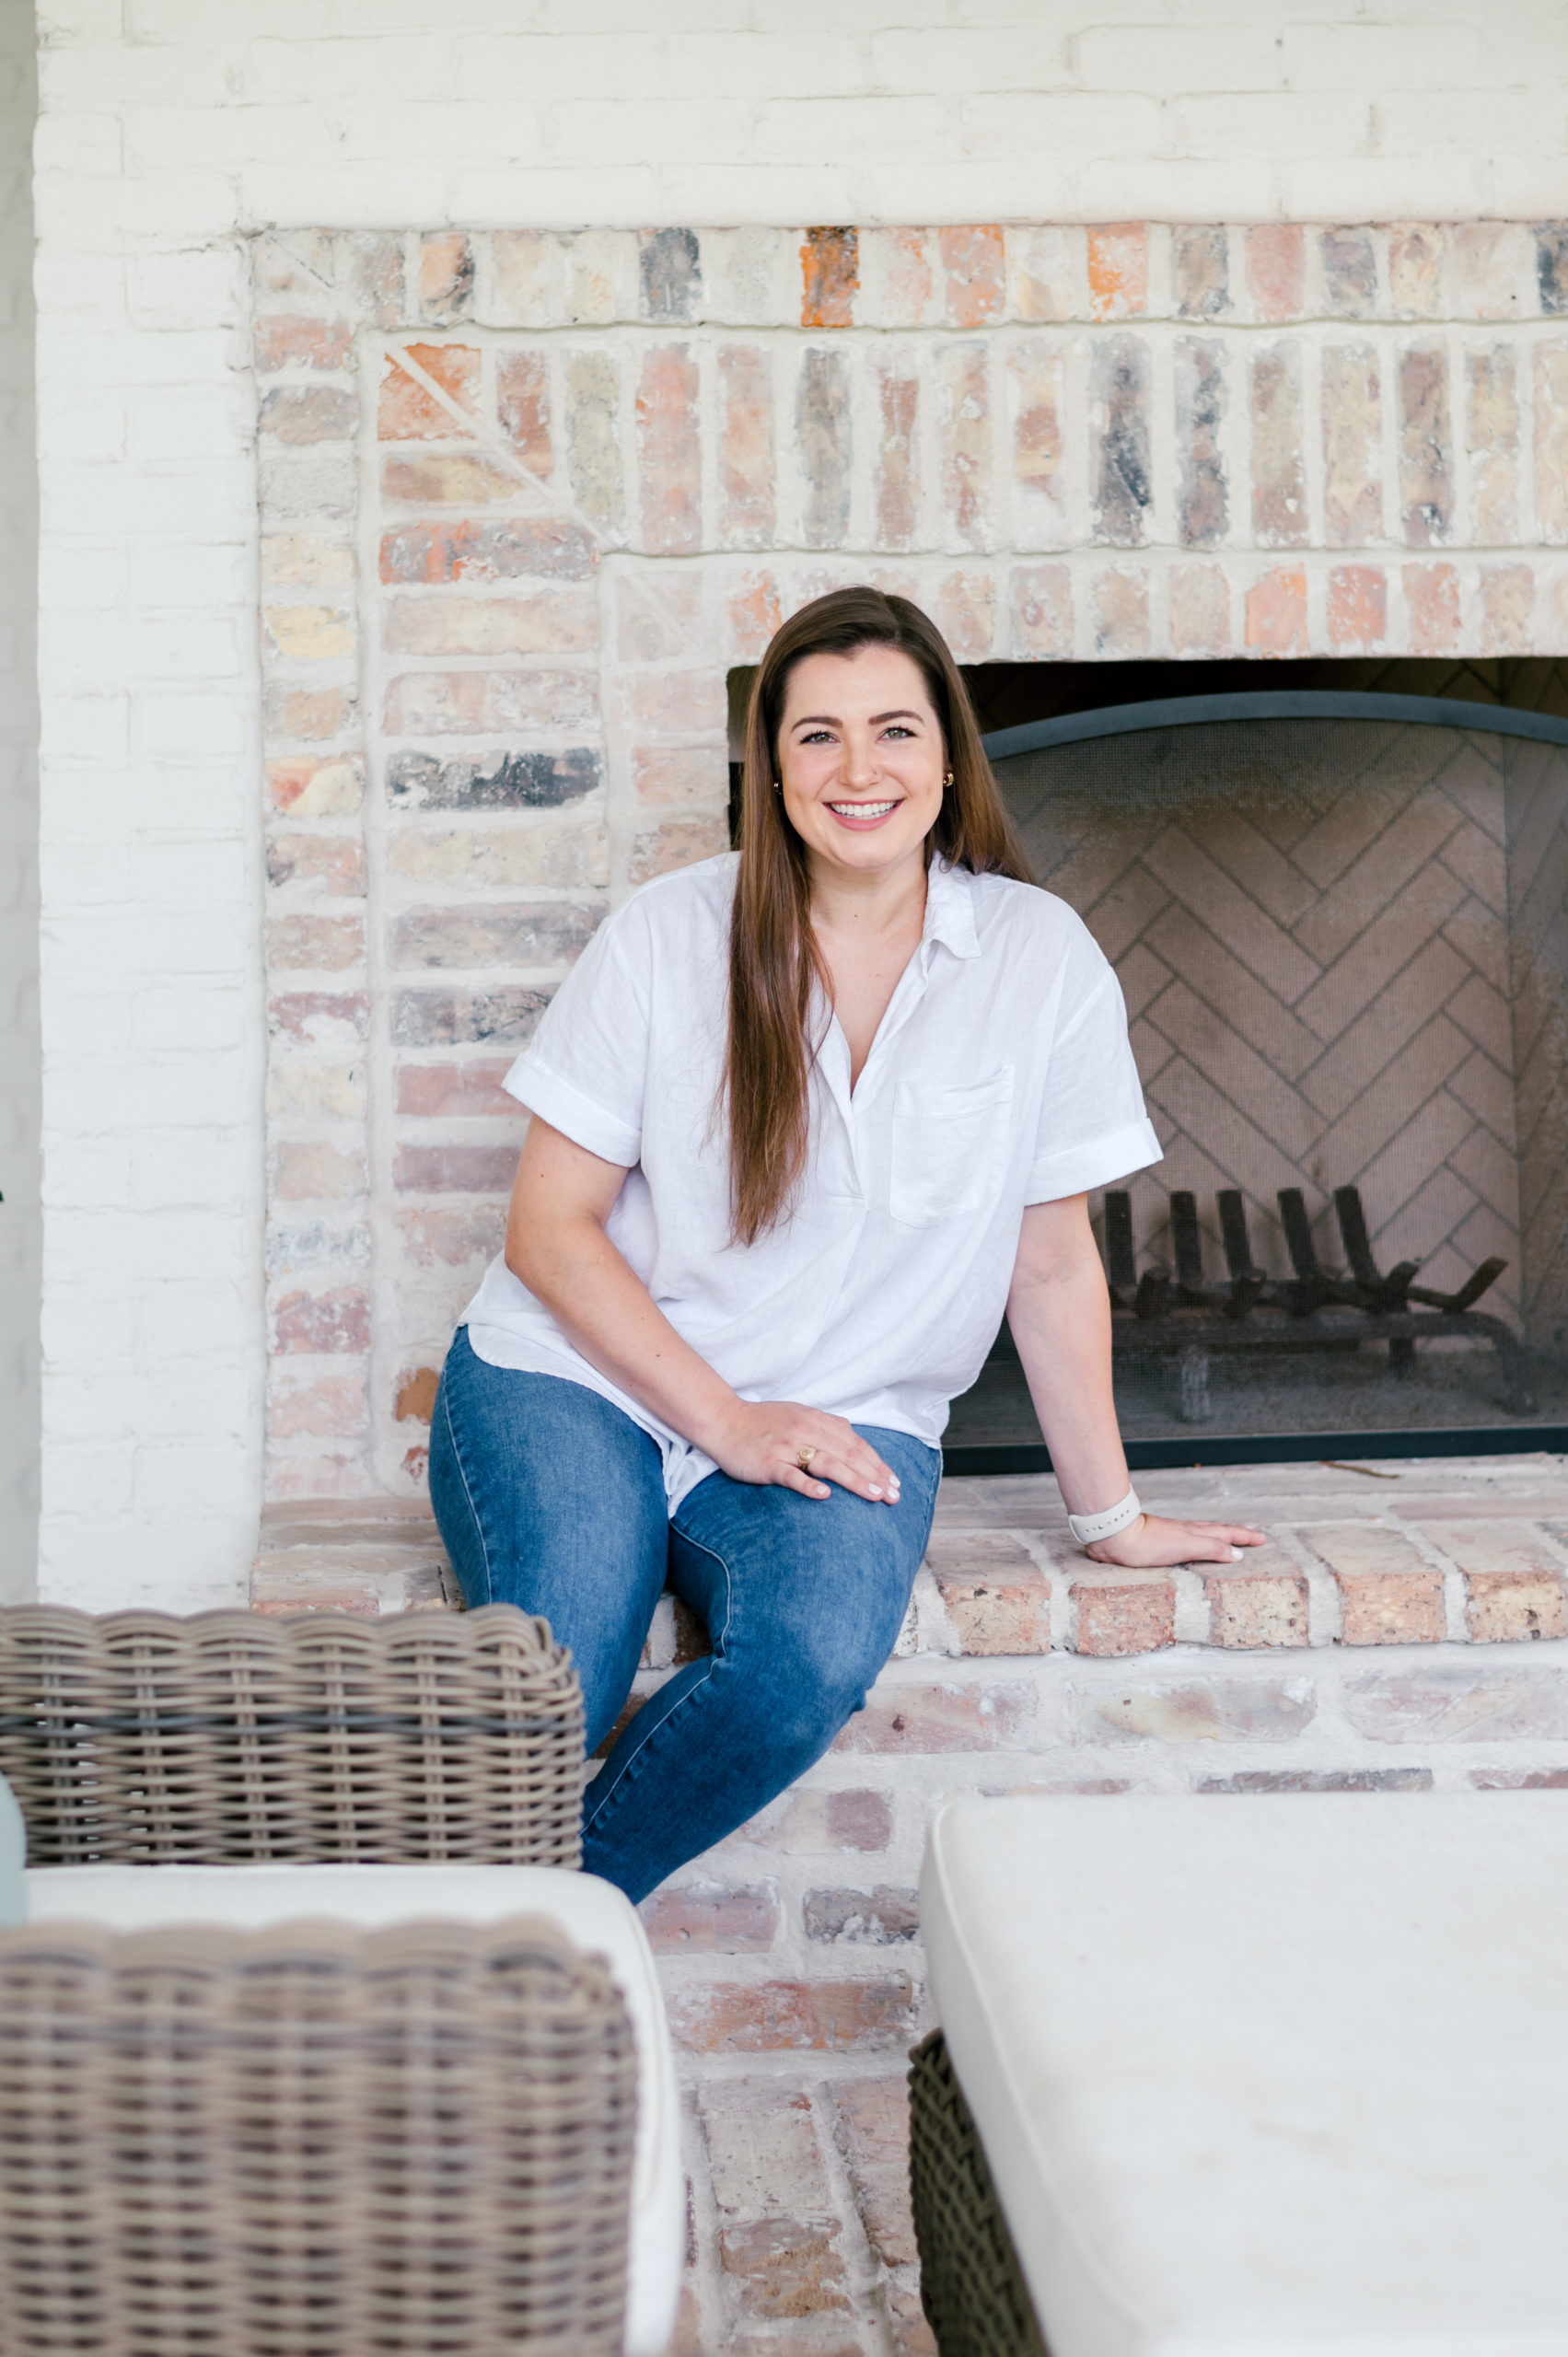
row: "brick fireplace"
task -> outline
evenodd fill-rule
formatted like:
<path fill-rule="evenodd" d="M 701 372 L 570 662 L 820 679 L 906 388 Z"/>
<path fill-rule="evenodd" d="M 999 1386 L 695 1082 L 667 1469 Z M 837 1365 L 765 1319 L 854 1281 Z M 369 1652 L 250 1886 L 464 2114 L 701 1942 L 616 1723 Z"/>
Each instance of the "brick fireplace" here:
<path fill-rule="evenodd" d="M 866 577 L 922 599 L 968 665 L 1103 665 L 1110 703 L 1121 668 L 1247 657 L 1440 669 L 1446 691 L 1505 698 L 1510 667 L 1568 644 L 1568 230 L 1503 224 L 1231 227 L 1105 226 L 269 235 L 252 246 L 261 509 L 268 862 L 269 1492 L 277 1499 L 419 1494 L 430 1398 L 453 1318 L 496 1241 L 517 1139 L 499 1076 L 612 898 L 726 842 L 726 675 L 756 659 L 780 615 L 828 586 Z M 1483 1093 L 1502 1069 L 1494 830 L 1458 775 L 1407 797 L 1404 889 L 1431 902 L 1404 992 L 1439 991 L 1451 1129 L 1413 1249 L 1473 1260 L 1495 1247 L 1519 1270 L 1518 1210 L 1489 1163 Z M 1338 935 L 1358 920 L 1330 896 L 1308 949 L 1345 1031 L 1394 1019 L 1390 1001 Z M 1317 1136 L 1351 1113 L 1342 1077 L 1251 1112 L 1273 1160 L 1299 1174 Z M 1151 1094 L 1168 1126 L 1201 1121 L 1172 1092 L 1201 1086 L 1200 1058 L 1159 1047 L 1137 1003 Z M 1121 950 L 1152 980 L 1157 913 L 1125 907 Z M 1380 1109 L 1398 1151 L 1397 1087 Z"/>

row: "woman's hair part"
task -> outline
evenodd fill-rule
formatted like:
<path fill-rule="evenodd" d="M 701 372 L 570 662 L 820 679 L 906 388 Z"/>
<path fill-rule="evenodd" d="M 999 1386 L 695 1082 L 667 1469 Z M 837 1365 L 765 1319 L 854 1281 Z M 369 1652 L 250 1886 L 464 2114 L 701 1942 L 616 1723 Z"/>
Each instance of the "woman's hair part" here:
<path fill-rule="evenodd" d="M 730 940 L 728 1040 L 722 1096 L 728 1126 L 733 1235 L 748 1246 L 786 1215 L 805 1166 L 809 1136 L 809 1074 L 819 1043 L 807 1038 L 814 983 L 828 984 L 810 922 L 808 854 L 773 786 L 779 776 L 780 736 L 789 677 L 801 659 L 819 653 L 849 657 L 868 645 L 888 646 L 906 655 L 920 669 L 941 730 L 946 768 L 953 776 L 925 844 L 954 866 L 1034 881 L 987 761 L 967 687 L 942 634 L 920 608 L 903 598 L 860 586 L 831 592 L 802 608 L 773 634 L 753 684 L 748 716 L 741 795 L 739 861 Z"/>

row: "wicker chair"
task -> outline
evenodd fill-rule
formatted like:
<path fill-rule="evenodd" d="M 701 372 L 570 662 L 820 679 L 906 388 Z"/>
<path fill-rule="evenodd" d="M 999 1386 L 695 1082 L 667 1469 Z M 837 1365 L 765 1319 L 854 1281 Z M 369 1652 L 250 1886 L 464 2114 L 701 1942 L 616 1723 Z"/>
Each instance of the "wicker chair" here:
<path fill-rule="evenodd" d="M 53 1607 L 0 1609 L 0 1768 L 23 1810 L 31 1864 L 467 1861 L 523 1865 L 579 1866 L 584 1715 L 576 1674 L 545 1622 L 498 1605 L 459 1616 L 413 1615 L 374 1622 L 327 1613 L 274 1619 L 229 1610 L 180 1618 L 142 1610 L 96 1616 Z"/>
<path fill-rule="evenodd" d="M 500 1606 L 457 1618 L 110 1614 L 26 1608 L 0 1612 L 0 1763 L 27 1822 L 29 1923 L 0 1934 L 0 2350 L 21 2357 L 604 2357 L 662 2347 L 679 2271 L 680 2186 L 672 2071 L 654 1968 L 633 1910 L 578 1868 L 584 1758 L 579 1682 L 545 1623 Z"/>

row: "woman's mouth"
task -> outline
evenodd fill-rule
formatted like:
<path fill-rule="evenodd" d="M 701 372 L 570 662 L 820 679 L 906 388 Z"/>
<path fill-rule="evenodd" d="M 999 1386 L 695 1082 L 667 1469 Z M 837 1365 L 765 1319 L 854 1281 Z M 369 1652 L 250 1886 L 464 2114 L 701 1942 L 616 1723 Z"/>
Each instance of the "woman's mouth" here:
<path fill-rule="evenodd" d="M 841 823 L 856 828 L 869 828 L 880 823 L 900 806 L 901 796 L 890 799 L 861 802 L 830 801 L 825 806 Z"/>

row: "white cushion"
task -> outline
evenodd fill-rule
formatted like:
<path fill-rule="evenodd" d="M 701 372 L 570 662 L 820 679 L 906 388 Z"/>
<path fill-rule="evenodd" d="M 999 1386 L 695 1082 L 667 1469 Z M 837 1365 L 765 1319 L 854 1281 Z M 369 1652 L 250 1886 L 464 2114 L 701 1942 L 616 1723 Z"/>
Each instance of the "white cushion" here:
<path fill-rule="evenodd" d="M 684 2237 L 684 2188 L 672 2051 L 653 1958 L 638 1915 L 619 1889 L 598 1877 L 559 1869 L 436 1864 L 411 1865 L 86 1866 L 31 1869 L 26 1875 L 28 1920 L 92 1921 L 128 1930 L 201 1921 L 252 1930 L 306 1918 L 375 1926 L 436 1917 L 486 1923 L 524 1914 L 546 1917 L 579 1948 L 604 1957 L 627 2006 L 639 2055 L 638 2115 L 633 2190 L 625 2350 L 628 2357 L 660 2357 L 672 2333 L 680 2282 Z"/>
<path fill-rule="evenodd" d="M 1053 2357 L 1565 2357 L 1568 2337 L 1568 1792 L 1013 1799 L 950 1804 L 934 1824 L 922 1880 L 922 1920 L 936 2006 Z"/>

